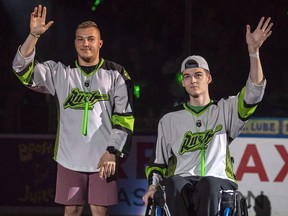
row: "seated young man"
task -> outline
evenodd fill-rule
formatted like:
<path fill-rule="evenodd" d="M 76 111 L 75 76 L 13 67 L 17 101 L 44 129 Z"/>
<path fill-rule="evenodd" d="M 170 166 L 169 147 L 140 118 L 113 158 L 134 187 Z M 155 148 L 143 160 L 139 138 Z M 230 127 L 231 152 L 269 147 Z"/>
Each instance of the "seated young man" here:
<path fill-rule="evenodd" d="M 148 189 L 143 198 L 143 200 L 147 206 L 149 198 L 153 198 L 157 189 L 160 185 L 164 186 L 164 196 L 169 214 L 173 216 L 186 216 L 191 215 L 195 212 L 197 216 L 216 216 L 219 210 L 219 203 L 221 195 L 220 190 L 236 190 L 238 186 L 233 174 L 232 164 L 229 150 L 229 146 L 234 139 L 238 136 L 248 120 L 254 112 L 258 104 L 262 99 L 266 85 L 266 81 L 263 73 L 259 55 L 259 49 L 263 43 L 271 34 L 272 23 L 270 23 L 270 18 L 266 19 L 262 16 L 255 31 L 251 33 L 251 28 L 247 24 L 246 31 L 246 39 L 250 61 L 250 72 L 245 87 L 241 89 L 238 95 L 216 101 L 211 99 L 209 95 L 209 85 L 212 81 L 212 76 L 210 72 L 208 64 L 203 57 L 195 55 L 187 57 L 183 62 L 181 66 L 182 78 L 182 83 L 189 96 L 189 101 L 174 108 L 162 116 L 159 122 L 158 129 L 158 135 L 155 150 L 151 159 L 146 168 L 146 175 L 148 179 Z"/>

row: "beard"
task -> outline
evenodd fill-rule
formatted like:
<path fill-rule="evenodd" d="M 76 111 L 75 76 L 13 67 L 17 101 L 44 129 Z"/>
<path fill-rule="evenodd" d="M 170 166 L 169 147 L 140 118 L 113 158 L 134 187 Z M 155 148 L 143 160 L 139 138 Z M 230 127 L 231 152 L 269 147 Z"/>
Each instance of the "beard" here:
<path fill-rule="evenodd" d="M 81 60 L 82 60 L 87 63 L 89 63 L 93 61 L 93 58 L 90 56 L 79 56 Z"/>

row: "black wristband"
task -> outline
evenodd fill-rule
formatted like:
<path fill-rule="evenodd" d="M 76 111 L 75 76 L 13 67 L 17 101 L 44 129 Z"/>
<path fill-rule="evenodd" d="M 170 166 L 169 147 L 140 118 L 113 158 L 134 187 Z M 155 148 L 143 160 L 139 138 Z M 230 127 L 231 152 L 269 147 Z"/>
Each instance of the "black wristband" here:
<path fill-rule="evenodd" d="M 113 146 L 109 146 L 105 149 L 111 154 L 113 154 L 122 158 L 125 156 L 124 154 L 119 151 Z"/>
<path fill-rule="evenodd" d="M 117 149 L 113 146 L 109 146 L 105 149 L 111 154 L 117 155 Z"/>

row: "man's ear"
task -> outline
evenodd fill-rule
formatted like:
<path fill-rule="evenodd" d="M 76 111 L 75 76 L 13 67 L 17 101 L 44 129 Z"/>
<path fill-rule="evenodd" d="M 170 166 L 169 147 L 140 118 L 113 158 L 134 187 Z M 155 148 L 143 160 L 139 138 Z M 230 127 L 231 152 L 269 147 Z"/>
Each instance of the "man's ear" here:
<path fill-rule="evenodd" d="M 99 41 L 100 49 L 103 45 L 103 40 L 101 40 Z"/>
<path fill-rule="evenodd" d="M 208 84 L 212 83 L 212 77 L 210 73 L 208 76 Z"/>

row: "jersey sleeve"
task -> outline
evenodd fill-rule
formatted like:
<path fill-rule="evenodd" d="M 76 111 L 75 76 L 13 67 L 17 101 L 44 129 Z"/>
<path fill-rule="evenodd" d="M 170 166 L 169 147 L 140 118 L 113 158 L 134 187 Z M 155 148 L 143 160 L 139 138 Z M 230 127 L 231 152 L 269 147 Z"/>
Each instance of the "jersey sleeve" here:
<path fill-rule="evenodd" d="M 129 155 L 132 142 L 132 136 L 134 129 L 133 101 L 133 93 L 134 87 L 132 82 L 126 70 L 122 67 L 118 68 L 120 75 L 116 80 L 115 87 L 115 91 L 113 99 L 114 101 L 114 107 L 111 120 L 112 122 L 112 132 L 110 138 L 109 144 L 117 148 L 121 153 L 127 157 Z"/>
<path fill-rule="evenodd" d="M 39 63 L 35 58 L 35 49 L 34 49 L 32 54 L 28 57 L 26 58 L 22 55 L 20 51 L 20 46 L 14 58 L 12 67 L 14 72 L 19 80 L 20 80 L 22 84 L 35 91 L 42 93 L 50 94 L 54 95 L 55 93 L 55 88 L 53 84 L 53 76 L 56 74 L 52 75 L 53 71 L 57 71 L 52 69 L 56 63 L 52 61 L 48 61 L 43 63 Z"/>
<path fill-rule="evenodd" d="M 244 121 L 249 119 L 255 111 L 259 103 L 262 101 L 266 85 L 266 81 L 265 79 L 263 85 L 257 85 L 253 84 L 250 78 L 251 77 L 249 77 L 246 83 L 246 85 L 241 91 L 239 94 L 238 99 L 238 109 L 239 117 Z"/>
<path fill-rule="evenodd" d="M 244 127 L 246 122 L 247 122 L 255 112 L 258 105 L 263 98 L 266 85 L 266 81 L 265 79 L 263 85 L 254 85 L 249 77 L 246 83 L 245 87 L 243 87 L 237 96 L 229 97 L 227 105 L 224 111 L 229 118 L 227 120 L 230 122 L 226 122 L 228 126 L 229 130 L 229 136 L 232 140 L 238 136 Z"/>
<path fill-rule="evenodd" d="M 152 155 L 149 162 L 146 167 L 145 171 L 146 173 L 146 177 L 148 181 L 148 185 L 152 184 L 157 185 L 157 182 L 167 176 L 168 169 L 169 159 L 171 156 L 171 148 L 169 144 L 169 137 L 166 137 L 169 135 L 169 131 L 168 126 L 162 118 L 159 122 L 158 127 L 158 133 L 156 145 Z"/>

